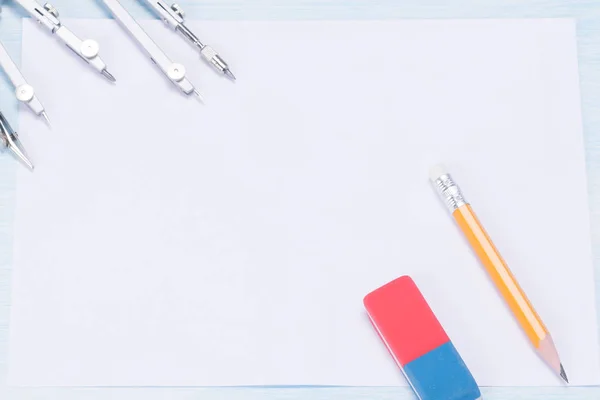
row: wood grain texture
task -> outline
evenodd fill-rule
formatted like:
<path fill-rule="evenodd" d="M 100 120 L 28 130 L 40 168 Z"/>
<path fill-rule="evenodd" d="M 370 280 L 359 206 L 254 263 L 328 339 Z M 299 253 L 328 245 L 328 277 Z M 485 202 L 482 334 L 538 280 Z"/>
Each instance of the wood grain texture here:
<path fill-rule="evenodd" d="M 194 19 L 253 19 L 263 20 L 332 19 L 463 18 L 576 18 L 577 24 L 585 145 L 586 149 L 591 223 L 597 288 L 600 280 L 600 114 L 600 15 L 600 1 L 594 0 L 318 0 L 179 0 L 188 17 Z M 408 388 L 133 388 L 60 388 L 9 388 L 5 386 L 9 323 L 13 210 L 16 199 L 14 195 L 16 163 L 9 155 L 0 155 L 0 399 L 17 400 L 59 399 L 64 400 L 138 399 L 151 400 L 190 400 L 194 399 L 235 400 L 275 399 L 290 400 L 315 399 L 373 400 L 406 400 L 415 398 Z M 485 400 L 595 400 L 600 398 L 600 387 L 581 388 L 482 388 Z M 20 63 L 21 19 L 25 14 L 9 0 L 0 1 L 4 5 L 0 25 L 0 38 L 16 61 Z M 108 14 L 98 0 L 52 0 L 53 4 L 64 18 L 109 18 Z M 15 126 L 18 106 L 9 83 L 5 78 L 0 85 L 0 107 Z M 154 18 L 152 14 L 135 0 L 122 0 L 123 4 L 138 18 Z M 25 133 L 21 135 L 26 144 L 36 140 Z"/>

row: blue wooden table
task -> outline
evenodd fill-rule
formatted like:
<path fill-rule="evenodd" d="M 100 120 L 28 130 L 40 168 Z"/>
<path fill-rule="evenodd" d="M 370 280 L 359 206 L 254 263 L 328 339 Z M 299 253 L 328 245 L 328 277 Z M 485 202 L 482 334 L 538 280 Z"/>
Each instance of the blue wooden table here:
<path fill-rule="evenodd" d="M 569 17 L 577 20 L 580 71 L 589 190 L 590 209 L 597 287 L 600 277 L 600 0 L 179 0 L 190 19 L 253 19 L 257 20 L 340 19 L 456 18 L 544 18 Z M 281 399 L 289 400 L 316 399 L 372 400 L 377 399 L 415 399 L 408 388 L 301 387 L 231 388 L 7 388 L 6 383 L 10 302 L 12 214 L 15 202 L 14 193 L 16 163 L 9 155 L 0 155 L 0 399 L 15 400 L 35 399 L 88 400 L 102 399 L 121 400 L 141 399 L 148 400 L 168 399 L 172 400 L 187 399 L 228 400 Z M 600 400 L 600 387 L 578 388 L 482 388 L 485 400 L 523 400 L 527 399 L 552 400 Z M 21 41 L 21 19 L 26 15 L 9 0 L 0 0 L 3 10 L 0 22 L 0 39 L 15 59 L 19 61 Z M 52 4 L 59 10 L 62 18 L 109 18 L 99 0 L 52 0 Z M 16 126 L 17 107 L 12 88 L 6 80 L 0 81 L 0 108 Z M 122 0 L 123 4 L 138 18 L 153 18 L 152 14 L 135 0 Z"/>

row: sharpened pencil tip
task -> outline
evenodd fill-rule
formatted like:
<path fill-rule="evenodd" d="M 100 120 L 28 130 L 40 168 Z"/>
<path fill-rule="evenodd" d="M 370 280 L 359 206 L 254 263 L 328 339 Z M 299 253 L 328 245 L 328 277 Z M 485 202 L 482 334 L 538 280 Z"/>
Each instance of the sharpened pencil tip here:
<path fill-rule="evenodd" d="M 569 383 L 569 381 L 565 371 L 562 364 L 560 364 L 560 375 L 563 380 L 567 383 Z"/>
<path fill-rule="evenodd" d="M 105 68 L 104 70 L 102 70 L 101 74 L 107 78 L 110 81 L 114 83 L 116 82 L 116 80 L 113 75 L 109 73 Z"/>
<path fill-rule="evenodd" d="M 235 81 L 236 79 L 235 75 L 228 69 L 225 69 L 224 72 L 226 76 Z"/>

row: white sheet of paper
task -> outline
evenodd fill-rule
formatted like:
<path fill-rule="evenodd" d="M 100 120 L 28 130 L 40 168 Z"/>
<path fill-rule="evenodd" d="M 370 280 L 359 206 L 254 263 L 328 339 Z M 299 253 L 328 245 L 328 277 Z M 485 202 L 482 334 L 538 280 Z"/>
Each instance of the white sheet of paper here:
<path fill-rule="evenodd" d="M 64 23 L 83 36 L 97 39 L 116 85 L 109 84 L 30 21 L 24 24 L 23 67 L 53 121 L 52 131 L 25 109 L 20 116 L 21 135 L 37 167 L 34 174 L 20 168 L 15 228 L 13 300 L 10 330 L 10 383 L 16 385 L 136 386 L 287 385 L 406 385 L 405 381 L 367 319 L 361 300 L 368 292 L 401 275 L 412 275 L 481 386 L 562 385 L 559 379 L 538 358 L 427 180 L 429 166 L 445 160 L 553 335 L 573 385 L 599 384 L 600 374 L 574 21 L 568 20 L 325 22 L 189 22 L 189 26 L 222 53 L 239 79 L 235 84 L 214 74 L 187 43 L 156 20 L 142 24 L 173 59 L 183 63 L 206 100 L 206 105 L 180 94 L 142 54 L 113 20 L 71 20 Z"/>

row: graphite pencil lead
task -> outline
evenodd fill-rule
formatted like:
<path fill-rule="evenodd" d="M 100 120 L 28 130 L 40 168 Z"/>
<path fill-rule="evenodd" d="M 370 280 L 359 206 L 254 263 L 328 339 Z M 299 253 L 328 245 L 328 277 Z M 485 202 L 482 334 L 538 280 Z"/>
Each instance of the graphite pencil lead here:
<path fill-rule="evenodd" d="M 109 73 L 105 68 L 104 70 L 102 70 L 101 74 L 107 78 L 109 80 L 114 83 L 116 82 L 116 80 L 113 75 Z"/>
<path fill-rule="evenodd" d="M 567 383 L 569 383 L 568 378 L 561 362 L 560 367 L 560 375 L 563 380 Z"/>
<path fill-rule="evenodd" d="M 230 69 L 225 69 L 224 72 L 226 76 L 235 81 L 236 79 L 235 75 L 232 73 Z"/>

